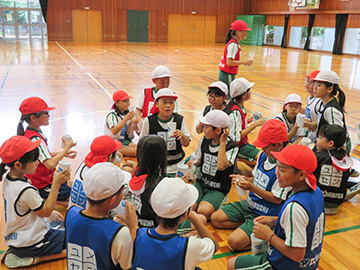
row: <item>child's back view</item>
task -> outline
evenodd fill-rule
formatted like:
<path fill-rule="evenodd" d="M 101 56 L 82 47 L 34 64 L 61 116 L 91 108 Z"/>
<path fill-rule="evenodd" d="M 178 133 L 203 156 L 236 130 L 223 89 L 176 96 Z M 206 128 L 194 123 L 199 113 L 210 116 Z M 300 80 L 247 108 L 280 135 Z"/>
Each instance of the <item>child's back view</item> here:
<path fill-rule="evenodd" d="M 166 270 L 170 269 L 175 270 L 185 269 L 187 270 L 194 269 L 196 265 L 210 260 L 219 246 L 216 239 L 212 234 L 199 220 L 190 208 L 195 202 L 198 196 L 197 189 L 191 185 L 178 178 L 163 178 L 154 190 L 151 197 L 151 204 L 155 212 L 159 217 L 159 225 L 153 229 L 143 228 L 138 230 L 134 245 L 134 256 L 132 268 L 134 270 L 140 269 L 153 270 Z M 194 237 L 181 237 L 176 234 L 179 224 L 185 220 L 187 217 L 197 230 L 201 239 Z"/>

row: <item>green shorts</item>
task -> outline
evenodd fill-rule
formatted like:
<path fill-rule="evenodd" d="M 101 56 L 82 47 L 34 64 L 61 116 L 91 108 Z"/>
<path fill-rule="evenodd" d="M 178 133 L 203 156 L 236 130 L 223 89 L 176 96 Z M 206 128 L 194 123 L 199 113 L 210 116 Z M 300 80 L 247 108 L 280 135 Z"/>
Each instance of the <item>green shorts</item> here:
<path fill-rule="evenodd" d="M 179 226 L 177 230 L 177 234 L 182 234 L 189 233 L 191 230 L 191 225 L 192 225 L 189 219 L 186 219 L 186 220 L 182 222 Z"/>
<path fill-rule="evenodd" d="M 130 140 L 124 139 L 123 139 L 118 140 L 123 144 L 123 147 L 127 146 L 132 142 Z"/>
<path fill-rule="evenodd" d="M 239 146 L 238 156 L 236 157 L 241 158 L 249 159 L 251 161 L 255 159 L 260 151 L 260 150 L 253 145 L 249 143 L 244 145 Z"/>
<path fill-rule="evenodd" d="M 233 203 L 230 203 L 222 207 L 221 209 L 228 217 L 230 221 L 235 222 L 244 222 L 243 224 L 239 226 L 249 237 L 252 233 L 254 224 L 253 221 L 255 218 L 259 216 L 259 215 L 253 212 L 248 206 L 246 200 L 242 200 L 244 201 L 237 201 Z"/>
<path fill-rule="evenodd" d="M 228 87 L 228 91 L 229 89 L 227 99 L 228 101 L 231 97 L 230 96 L 230 86 L 231 82 L 235 79 L 236 74 L 231 74 L 224 72 L 221 70 L 219 70 L 218 80 L 224 82 Z"/>
<path fill-rule="evenodd" d="M 218 210 L 222 204 L 226 196 L 223 192 L 211 189 L 204 188 L 203 186 L 202 186 L 196 181 L 194 185 L 197 189 L 199 193 L 199 198 L 198 196 L 197 204 L 199 205 L 201 201 L 205 201 L 209 203 L 213 206 L 215 210 Z"/>
<path fill-rule="evenodd" d="M 235 262 L 235 270 L 244 269 L 272 270 L 274 269 L 271 265 L 269 261 L 267 260 L 268 254 L 269 253 L 265 252 L 260 254 L 254 255 L 246 255 L 237 257 L 236 261 Z"/>

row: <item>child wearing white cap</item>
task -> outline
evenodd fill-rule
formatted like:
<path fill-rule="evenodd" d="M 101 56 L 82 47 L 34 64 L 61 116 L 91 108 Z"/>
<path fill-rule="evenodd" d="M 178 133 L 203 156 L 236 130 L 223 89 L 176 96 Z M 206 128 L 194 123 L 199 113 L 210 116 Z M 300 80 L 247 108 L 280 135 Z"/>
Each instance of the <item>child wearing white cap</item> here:
<path fill-rule="evenodd" d="M 168 150 L 167 159 L 167 172 L 168 176 L 175 176 L 178 164 L 183 162 L 185 155 L 183 148 L 189 146 L 191 138 L 190 134 L 187 129 L 183 116 L 175 112 L 174 114 L 175 104 L 177 97 L 173 91 L 167 88 L 163 88 L 156 93 L 155 100 L 154 114 L 149 116 L 144 120 L 140 136 L 141 137 L 151 134 L 157 135 L 163 138 L 167 144 L 167 152 Z"/>
<path fill-rule="evenodd" d="M 344 109 L 346 98 L 344 91 L 339 87 L 339 82 L 340 80 L 337 74 L 333 71 L 322 71 L 315 76 L 314 96 L 320 98 L 323 103 L 318 114 L 318 120 L 309 123 L 305 122 L 305 126 L 310 130 L 317 130 L 317 135 L 322 126 L 326 124 L 334 125 L 335 124 L 339 125 L 347 129 L 345 121 Z M 348 135 L 346 146 L 347 153 L 349 153 L 351 149 L 351 142 Z"/>
<path fill-rule="evenodd" d="M 219 81 L 212 83 L 208 88 L 207 96 L 209 103 L 204 109 L 202 113 L 203 118 L 209 111 L 214 110 L 222 110 L 228 114 L 230 114 L 230 110 L 227 106 L 226 100 L 228 93 L 228 89 L 227 85 L 223 82 Z M 204 127 L 199 121 L 196 126 L 196 131 L 199 135 L 203 132 L 203 127 Z"/>
<path fill-rule="evenodd" d="M 198 197 L 198 191 L 193 185 L 187 184 L 179 178 L 164 178 L 153 191 L 150 201 L 155 212 L 159 217 L 159 225 L 152 229 L 142 228 L 137 231 L 137 235 L 134 244 L 134 256 L 132 268 L 134 270 L 138 269 L 155 270 L 182 269 L 190 270 L 195 268 L 196 265 L 210 260 L 218 249 L 219 245 L 216 239 L 212 234 L 201 222 L 190 208 L 196 201 Z M 179 224 L 188 218 L 197 230 L 201 239 L 194 237 L 181 237 L 176 233 Z"/>
<path fill-rule="evenodd" d="M 137 109 L 136 110 L 136 116 L 138 120 L 140 120 L 152 114 L 151 110 L 155 104 L 155 100 L 154 98 L 158 90 L 169 87 L 170 83 L 171 74 L 169 69 L 165 66 L 160 65 L 155 68 L 152 73 L 152 80 L 155 86 L 151 88 L 147 88 L 142 91 L 136 105 Z M 178 113 L 178 106 L 176 101 L 174 111 Z"/>
<path fill-rule="evenodd" d="M 231 82 L 230 89 L 231 100 L 227 106 L 231 109 L 230 120 L 231 120 L 229 136 L 239 145 L 239 158 L 244 158 L 250 161 L 256 160 L 260 152 L 256 147 L 249 143 L 248 134 L 253 131 L 256 127 L 260 126 L 266 121 L 261 117 L 253 122 L 253 116 L 247 118 L 247 113 L 244 107 L 244 103 L 251 98 L 251 89 L 255 83 L 251 83 L 244 78 L 238 78 Z M 247 124 L 252 122 L 250 125 Z"/>
<path fill-rule="evenodd" d="M 200 142 L 197 150 L 193 155 L 196 161 L 195 165 L 200 167 L 200 178 L 196 179 L 195 187 L 199 190 L 199 197 L 197 201 L 197 213 L 205 216 L 208 221 L 212 213 L 220 207 L 225 197 L 231 189 L 231 179 L 230 175 L 233 173 L 234 165 L 238 151 L 238 145 L 228 137 L 228 128 L 230 124 L 229 116 L 225 112 L 218 110 L 212 110 L 204 117 L 199 117 L 199 121 L 204 125 L 204 136 Z"/>
<path fill-rule="evenodd" d="M 116 217 L 123 221 L 127 225 L 125 226 L 109 218 L 109 211 L 117 207 L 123 198 L 125 187 L 125 177 L 121 169 L 109 162 L 97 163 L 89 169 L 85 176 L 83 187 L 89 203 L 89 207 L 85 210 L 75 206 L 70 208 L 65 219 L 66 236 L 67 260 L 68 269 L 74 269 L 74 265 L 79 269 L 114 269 L 118 264 L 123 269 L 129 269 L 131 266 L 133 247 L 133 241 L 136 235 L 137 225 L 137 219 L 134 206 L 130 203 L 126 202 L 126 216 L 117 215 Z"/>
<path fill-rule="evenodd" d="M 299 129 L 299 127 L 296 123 L 296 118 L 298 114 L 299 114 L 301 109 L 302 101 L 300 96 L 296 94 L 291 94 L 289 95 L 288 95 L 285 101 L 283 108 L 283 112 L 275 117 L 275 119 L 279 120 L 285 123 L 288 133 L 288 140 L 293 143 L 294 142 L 298 139 L 298 137 L 306 135 L 303 129 Z"/>

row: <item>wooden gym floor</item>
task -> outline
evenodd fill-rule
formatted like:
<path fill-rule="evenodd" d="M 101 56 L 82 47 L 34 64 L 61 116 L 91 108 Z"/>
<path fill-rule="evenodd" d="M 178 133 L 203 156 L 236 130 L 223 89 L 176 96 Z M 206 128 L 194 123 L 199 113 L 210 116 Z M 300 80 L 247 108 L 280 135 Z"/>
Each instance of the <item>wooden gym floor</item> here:
<path fill-rule="evenodd" d="M 1 40 L 0 45 L 0 143 L 16 133 L 16 128 L 20 115 L 18 108 L 22 100 L 29 96 L 39 96 L 45 99 L 50 106 L 55 106 L 56 110 L 52 112 L 50 126 L 42 128 L 49 140 L 50 149 L 56 151 L 60 146 L 60 138 L 63 133 L 69 133 L 78 143 L 76 149 L 79 153 L 77 158 L 71 162 L 73 173 L 88 152 L 90 143 L 94 137 L 103 134 L 104 117 L 112 104 L 111 94 L 118 89 L 126 90 L 133 98 L 131 102 L 135 104 L 140 92 L 146 87 L 152 87 L 151 77 L 152 69 L 159 65 L 165 65 L 171 69 L 172 76 L 170 88 L 178 93 L 180 112 L 184 117 L 192 137 L 191 145 L 186 149 L 187 156 L 197 148 L 200 136 L 195 133 L 195 125 L 202 110 L 207 103 L 206 93 L 208 85 L 217 80 L 219 63 L 225 44 L 199 45 L 145 43 L 103 43 L 91 44 L 67 42 L 18 42 Z M 256 47 L 242 46 L 242 57 L 246 59 L 250 50 L 255 50 L 254 66 L 248 67 L 240 67 L 238 75 L 256 83 L 252 90 L 252 98 L 245 105 L 249 112 L 261 111 L 265 117 L 270 118 L 281 112 L 283 102 L 288 94 L 299 93 L 305 102 L 306 95 L 303 85 L 305 75 L 316 69 L 324 70 L 331 69 L 337 72 L 341 79 L 340 87 L 346 92 L 347 99 L 346 108 L 346 121 L 354 146 L 357 141 L 355 130 L 355 123 L 360 121 L 359 97 L 360 89 L 360 58 L 353 56 L 334 56 L 329 53 L 313 52 L 264 46 Z M 322 256 L 319 269 L 360 269 L 360 195 L 346 202 L 335 216 L 326 216 L 326 228 Z M 212 261 L 201 265 L 202 269 L 225 269 L 228 258 L 237 254 L 249 254 L 249 252 L 234 253 L 229 250 L 226 240 L 231 230 L 215 230 L 209 226 L 220 242 L 221 248 Z M 26 269 L 66 269 L 66 260 L 60 260 L 55 262 L 45 263 Z M 6 247 L 3 241 L 4 225 L 3 205 L 1 201 L 1 217 L 0 226 L 1 236 L 0 249 L 3 253 Z M 230 201 L 238 200 L 236 191 L 232 190 L 229 196 Z M 353 156 L 358 168 L 360 156 Z M 253 142 L 258 130 L 249 137 Z M 0 269 L 6 269 L 5 265 L 0 265 Z"/>

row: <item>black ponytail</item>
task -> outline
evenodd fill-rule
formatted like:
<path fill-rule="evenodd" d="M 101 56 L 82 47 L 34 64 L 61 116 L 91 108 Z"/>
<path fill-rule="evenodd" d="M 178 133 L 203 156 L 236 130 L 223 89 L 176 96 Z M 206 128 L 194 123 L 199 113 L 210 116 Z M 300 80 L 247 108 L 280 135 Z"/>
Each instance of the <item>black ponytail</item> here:
<path fill-rule="evenodd" d="M 5 166 L 7 165 L 3 163 L 0 163 L 0 181 L 2 181 L 4 173 L 6 172 Z"/>
<path fill-rule="evenodd" d="M 231 28 L 227 34 L 225 44 L 227 44 L 233 37 L 234 35 L 235 37 L 236 31 L 237 30 L 233 30 Z"/>
<path fill-rule="evenodd" d="M 24 121 L 29 124 L 31 120 L 31 116 L 35 116 L 33 117 L 38 118 L 42 115 L 43 112 L 42 111 L 31 114 L 28 114 L 22 115 L 17 127 L 17 135 L 24 136 L 25 132 L 23 125 L 23 123 Z"/>
<path fill-rule="evenodd" d="M 326 87 L 326 88 L 333 87 L 333 90 L 330 94 L 334 97 L 336 97 L 339 104 L 345 113 L 344 107 L 345 105 L 346 97 L 344 91 L 340 89 L 339 85 L 338 84 L 334 84 L 329 82 L 323 82 Z"/>
<path fill-rule="evenodd" d="M 24 121 L 22 116 L 18 124 L 17 129 L 17 135 L 22 136 L 24 136 L 25 131 L 24 130 L 23 123 Z"/>

